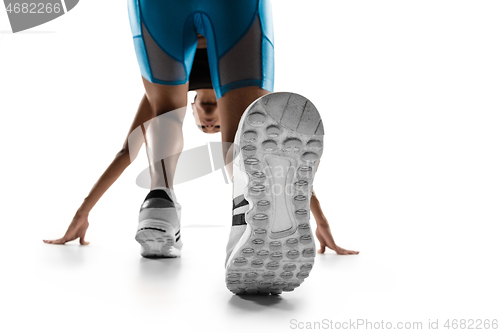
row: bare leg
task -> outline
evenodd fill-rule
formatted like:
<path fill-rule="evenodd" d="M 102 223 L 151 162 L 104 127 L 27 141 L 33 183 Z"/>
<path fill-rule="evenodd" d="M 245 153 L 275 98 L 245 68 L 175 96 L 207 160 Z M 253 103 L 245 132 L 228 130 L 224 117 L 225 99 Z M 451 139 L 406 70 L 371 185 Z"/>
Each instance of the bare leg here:
<path fill-rule="evenodd" d="M 146 137 L 146 143 L 150 162 L 151 180 L 151 189 L 158 187 L 164 187 L 173 188 L 173 181 L 176 165 L 184 144 L 182 129 L 182 125 L 184 118 L 187 101 L 188 84 L 172 86 L 152 83 L 143 78 L 143 82 L 146 90 L 146 95 L 151 106 L 154 118 L 145 125 Z"/>
<path fill-rule="evenodd" d="M 220 122 L 223 146 L 223 157 L 225 155 L 226 167 L 230 177 L 232 180 L 232 164 L 228 162 L 232 161 L 232 145 L 226 144 L 224 143 L 233 143 L 241 116 L 249 105 L 258 98 L 271 92 L 257 87 L 244 87 L 238 89 L 232 90 L 228 92 L 218 100 L 220 118 Z"/>

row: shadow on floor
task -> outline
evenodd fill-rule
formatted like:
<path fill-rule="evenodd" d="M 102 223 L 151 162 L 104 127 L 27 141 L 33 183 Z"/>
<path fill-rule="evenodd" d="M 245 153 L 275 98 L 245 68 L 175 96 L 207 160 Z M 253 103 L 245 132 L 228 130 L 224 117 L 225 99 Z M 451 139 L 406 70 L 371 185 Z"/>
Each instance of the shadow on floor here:
<path fill-rule="evenodd" d="M 293 311 L 294 307 L 292 303 L 283 298 L 279 295 L 233 295 L 229 300 L 229 305 L 230 305 L 243 310 L 258 311 L 262 311 L 267 309 L 270 307 L 287 311 Z"/>

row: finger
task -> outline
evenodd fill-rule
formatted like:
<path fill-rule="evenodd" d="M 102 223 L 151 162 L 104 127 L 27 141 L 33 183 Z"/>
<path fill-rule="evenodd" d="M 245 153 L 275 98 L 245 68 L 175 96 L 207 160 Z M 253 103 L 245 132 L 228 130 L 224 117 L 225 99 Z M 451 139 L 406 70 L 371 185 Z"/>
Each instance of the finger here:
<path fill-rule="evenodd" d="M 80 238 L 80 244 L 83 245 L 88 245 L 90 242 L 85 241 L 85 232 Z"/>
<path fill-rule="evenodd" d="M 50 244 L 57 244 L 55 245 L 65 244 L 66 240 L 65 242 L 64 238 L 60 238 L 62 239 L 52 240 L 44 240 L 45 243 Z"/>

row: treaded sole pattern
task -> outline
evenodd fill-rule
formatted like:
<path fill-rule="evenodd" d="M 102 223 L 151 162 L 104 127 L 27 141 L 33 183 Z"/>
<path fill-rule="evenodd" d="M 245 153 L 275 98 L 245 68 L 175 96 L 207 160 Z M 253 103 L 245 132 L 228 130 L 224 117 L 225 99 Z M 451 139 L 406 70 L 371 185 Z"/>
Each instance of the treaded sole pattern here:
<path fill-rule="evenodd" d="M 323 127 L 320 115 L 312 103 L 302 96 L 291 93 L 273 93 L 265 96 L 251 105 L 242 118 L 236 139 L 243 159 L 243 166 L 249 179 L 249 183 L 244 194 L 250 205 L 245 217 L 247 228 L 251 228 L 250 238 L 241 245 L 234 249 L 226 270 L 226 285 L 229 290 L 237 294 L 279 294 L 283 291 L 293 291 L 308 277 L 313 265 L 316 252 L 313 234 L 309 225 L 310 207 L 313 180 L 323 149 Z M 283 187 L 283 192 L 276 188 Z"/>
<path fill-rule="evenodd" d="M 137 242 L 141 244 L 141 255 L 146 258 L 174 258 L 180 256 L 180 249 L 173 246 L 176 245 L 174 236 L 170 235 L 165 231 L 158 229 L 143 228 L 137 231 L 135 238 Z"/>

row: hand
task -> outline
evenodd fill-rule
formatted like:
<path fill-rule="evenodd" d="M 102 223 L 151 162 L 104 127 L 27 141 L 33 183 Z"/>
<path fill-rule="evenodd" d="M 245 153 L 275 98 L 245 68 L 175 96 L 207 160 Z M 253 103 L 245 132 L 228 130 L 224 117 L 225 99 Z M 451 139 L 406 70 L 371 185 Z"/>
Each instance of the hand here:
<path fill-rule="evenodd" d="M 326 248 L 327 247 L 333 250 L 339 255 L 346 255 L 359 254 L 359 251 L 346 250 L 336 245 L 333 238 L 329 225 L 327 223 L 325 224 L 318 223 L 316 231 L 316 235 L 320 243 L 320 249 L 316 252 L 320 253 L 324 253 Z"/>
<path fill-rule="evenodd" d="M 65 235 L 62 238 L 54 240 L 42 240 L 48 244 L 64 244 L 67 242 L 72 241 L 78 238 L 80 239 L 80 245 L 87 245 L 90 243 L 85 241 L 85 236 L 87 229 L 89 225 L 88 219 L 88 215 L 81 215 L 77 214 L 73 219 L 67 230 Z"/>

